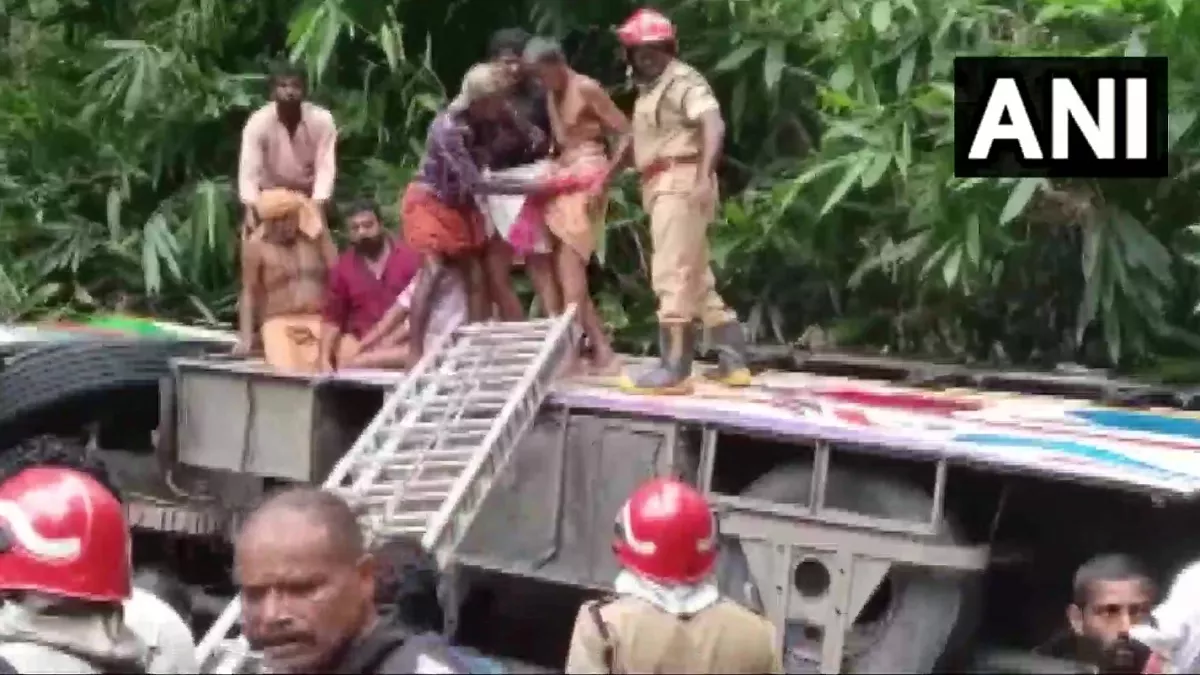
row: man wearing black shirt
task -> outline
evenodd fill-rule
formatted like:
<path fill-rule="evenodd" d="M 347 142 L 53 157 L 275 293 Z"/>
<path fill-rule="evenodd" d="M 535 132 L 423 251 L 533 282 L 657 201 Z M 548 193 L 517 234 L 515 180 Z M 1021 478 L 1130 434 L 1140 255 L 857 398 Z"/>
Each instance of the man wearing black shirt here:
<path fill-rule="evenodd" d="M 488 60 L 507 73 L 512 83 L 510 102 L 518 115 L 475 128 L 476 142 L 472 149 L 480 165 L 493 172 L 511 172 L 534 175 L 549 157 L 553 137 L 546 102 L 546 94 L 534 77 L 529 76 L 522 63 L 522 53 L 531 35 L 518 28 L 508 28 L 496 32 L 489 41 Z M 490 196 L 484 205 L 490 235 L 486 262 L 489 285 L 494 291 L 493 299 L 503 320 L 521 320 L 524 312 L 511 284 L 510 275 L 513 264 L 514 245 L 518 243 L 511 228 L 524 207 L 525 198 L 521 196 Z M 548 239 L 541 230 L 540 217 L 536 217 L 538 233 L 532 241 L 520 240 L 517 253 L 525 257 L 525 268 L 545 314 L 556 315 L 562 311 L 561 292 L 554 274 Z"/>

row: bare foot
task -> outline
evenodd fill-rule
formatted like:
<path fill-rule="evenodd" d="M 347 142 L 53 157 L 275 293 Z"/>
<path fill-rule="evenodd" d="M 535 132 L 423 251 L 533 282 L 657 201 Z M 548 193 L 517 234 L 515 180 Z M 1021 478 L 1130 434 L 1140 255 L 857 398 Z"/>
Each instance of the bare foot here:
<path fill-rule="evenodd" d="M 576 377 L 588 374 L 587 365 L 583 358 L 578 351 L 572 351 L 564 360 L 560 370 L 560 377 Z"/>
<path fill-rule="evenodd" d="M 620 374 L 623 366 L 620 357 L 614 352 L 610 351 L 606 354 L 597 354 L 592 358 L 589 370 L 591 375 L 604 376 L 614 376 Z"/>

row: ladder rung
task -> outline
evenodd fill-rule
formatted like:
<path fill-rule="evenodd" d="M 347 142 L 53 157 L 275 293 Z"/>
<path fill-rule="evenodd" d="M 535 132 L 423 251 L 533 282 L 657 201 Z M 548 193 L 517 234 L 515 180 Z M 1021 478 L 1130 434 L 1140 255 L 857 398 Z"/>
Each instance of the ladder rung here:
<path fill-rule="evenodd" d="M 424 525 L 428 518 L 432 516 L 435 511 L 431 510 L 414 510 L 395 514 L 381 521 L 386 524 L 393 525 Z"/>
<path fill-rule="evenodd" d="M 484 366 L 469 372 L 460 372 L 446 377 L 441 383 L 445 386 L 465 387 L 467 385 L 494 384 L 496 379 L 513 380 L 519 379 L 523 374 L 521 366 L 517 365 Z M 461 391 L 455 392 L 465 395 L 469 392 Z"/>
<path fill-rule="evenodd" d="M 498 322 L 494 321 L 466 324 L 459 327 L 455 333 L 459 336 L 467 336 L 483 334 L 490 334 L 498 332 L 547 333 L 556 325 L 560 317 L 516 322 Z"/>
<path fill-rule="evenodd" d="M 437 511 L 446 495 L 442 494 L 418 495 L 407 496 L 397 501 L 391 517 L 404 513 L 422 512 L 426 510 Z M 353 504 L 369 513 L 371 517 L 377 517 L 385 513 L 386 506 L 393 500 L 393 495 L 373 495 L 353 494 L 349 495 L 342 493 L 347 500 L 354 499 Z"/>
<path fill-rule="evenodd" d="M 419 468 L 423 472 L 442 472 L 464 468 L 469 462 L 468 458 L 449 460 L 439 460 L 399 457 L 382 460 L 384 470 L 394 472 L 415 470 Z"/>
<path fill-rule="evenodd" d="M 397 525 L 385 524 L 376 527 L 377 531 L 382 535 L 388 537 L 417 536 L 424 535 L 426 529 L 426 524 L 416 525 Z"/>
<path fill-rule="evenodd" d="M 422 500 L 442 496 L 453 486 L 454 480 L 425 480 L 423 481 L 412 481 L 399 488 L 399 498 L 409 500 Z M 372 499 L 377 497 L 390 498 L 397 494 L 397 489 L 389 485 L 373 485 L 365 491 L 365 497 Z"/>
<path fill-rule="evenodd" d="M 418 432 L 431 433 L 438 436 L 467 432 L 478 431 L 485 433 L 493 427 L 493 419 L 471 420 L 457 420 L 439 424 L 432 422 L 419 422 L 408 428 L 413 431 Z M 403 425 L 397 425 L 399 431 L 404 429 Z"/>
<path fill-rule="evenodd" d="M 469 446 L 471 441 L 480 439 L 488 433 L 486 429 L 470 430 L 424 429 L 410 432 L 409 437 L 403 441 L 404 445 L 411 445 L 415 443 L 425 444 L 438 438 L 444 442 L 448 440 L 456 440 L 467 441 Z M 385 440 L 379 444 L 384 446 Z"/>
<path fill-rule="evenodd" d="M 462 466 L 447 469 L 437 470 L 430 470 L 424 467 L 417 469 L 411 467 L 397 468 L 390 467 L 381 472 L 385 480 L 393 481 L 398 484 L 405 484 L 402 489 L 405 494 L 417 492 L 442 491 L 448 490 L 461 472 Z M 438 487 L 433 484 L 439 482 L 447 482 L 446 487 Z M 393 493 L 390 488 L 387 493 Z M 415 485 L 416 481 L 422 485 Z"/>
<path fill-rule="evenodd" d="M 460 404 L 473 406 L 480 405 L 503 404 L 508 399 L 505 394 L 484 390 L 478 390 L 459 395 L 445 395 L 432 397 L 424 406 L 430 407 L 449 404 L 456 405 Z"/>
<path fill-rule="evenodd" d="M 452 482 L 457 479 L 467 463 L 461 463 L 452 466 L 434 467 L 423 466 L 418 467 L 410 465 L 402 466 L 386 466 L 380 473 L 384 480 L 400 483 L 414 479 L 418 479 L 424 482 L 440 480 L 448 480 Z M 405 490 L 415 489 L 410 487 Z"/>
<path fill-rule="evenodd" d="M 382 465 L 394 461 L 398 458 L 402 459 L 407 455 L 419 453 L 429 457 L 438 457 L 444 459 L 462 458 L 468 461 L 472 453 L 477 451 L 479 445 L 475 443 L 461 443 L 459 444 L 446 444 L 433 448 L 422 446 L 416 449 L 405 448 L 393 455 L 387 455 L 381 456 L 376 459 Z"/>

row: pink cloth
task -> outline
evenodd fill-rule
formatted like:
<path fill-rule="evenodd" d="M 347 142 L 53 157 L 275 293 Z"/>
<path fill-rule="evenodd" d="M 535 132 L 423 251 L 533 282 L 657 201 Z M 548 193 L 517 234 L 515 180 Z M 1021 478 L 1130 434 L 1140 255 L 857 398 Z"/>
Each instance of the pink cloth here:
<path fill-rule="evenodd" d="M 527 197 L 509 231 L 509 242 L 517 252 L 525 255 L 539 252 L 538 247 L 542 239 L 542 233 L 544 225 L 544 202 L 536 197 Z"/>

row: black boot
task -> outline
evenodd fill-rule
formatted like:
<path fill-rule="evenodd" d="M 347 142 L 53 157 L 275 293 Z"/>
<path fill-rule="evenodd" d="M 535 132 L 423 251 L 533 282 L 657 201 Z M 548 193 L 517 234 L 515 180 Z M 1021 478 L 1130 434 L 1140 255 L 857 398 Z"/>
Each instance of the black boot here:
<path fill-rule="evenodd" d="M 710 328 L 710 335 L 714 346 L 718 354 L 718 367 L 714 370 L 705 372 L 706 377 L 731 387 L 744 387 L 752 384 L 752 376 L 747 364 L 745 336 L 741 324 L 735 320 Z"/>
<path fill-rule="evenodd" d="M 689 395 L 693 389 L 690 379 L 695 347 L 696 332 L 693 323 L 673 323 L 660 326 L 661 355 L 659 365 L 632 378 L 623 375 L 621 389 L 631 393 L 670 395 Z"/>

